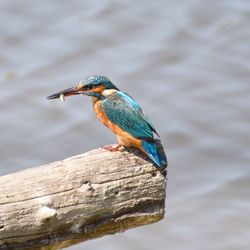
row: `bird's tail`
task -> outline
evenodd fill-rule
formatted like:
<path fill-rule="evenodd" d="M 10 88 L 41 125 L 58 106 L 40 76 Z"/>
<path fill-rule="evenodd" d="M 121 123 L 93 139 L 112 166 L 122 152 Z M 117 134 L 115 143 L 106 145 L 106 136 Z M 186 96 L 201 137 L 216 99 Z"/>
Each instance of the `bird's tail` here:
<path fill-rule="evenodd" d="M 162 146 L 159 140 L 157 140 L 153 142 L 143 141 L 142 143 L 142 147 L 145 152 L 154 163 L 160 168 L 164 168 L 167 166 L 168 162 L 167 163 L 167 158 L 164 151 Z"/>

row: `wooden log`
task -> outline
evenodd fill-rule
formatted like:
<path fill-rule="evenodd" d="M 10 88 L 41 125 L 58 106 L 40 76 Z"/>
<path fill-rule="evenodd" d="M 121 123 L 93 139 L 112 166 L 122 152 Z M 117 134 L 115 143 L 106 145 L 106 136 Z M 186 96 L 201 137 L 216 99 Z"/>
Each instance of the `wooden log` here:
<path fill-rule="evenodd" d="M 60 249 L 84 241 L 105 235 L 123 231 L 127 229 L 161 220 L 164 216 L 164 211 L 166 187 L 166 180 L 163 174 L 135 149 L 129 149 L 122 152 L 110 152 L 101 148 L 74 157 L 0 177 L 0 249 Z"/>

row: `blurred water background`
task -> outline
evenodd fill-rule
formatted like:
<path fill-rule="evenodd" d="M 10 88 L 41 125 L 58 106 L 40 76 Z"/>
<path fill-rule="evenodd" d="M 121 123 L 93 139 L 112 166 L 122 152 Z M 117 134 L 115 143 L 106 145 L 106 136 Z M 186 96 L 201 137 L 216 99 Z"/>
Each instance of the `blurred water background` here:
<path fill-rule="evenodd" d="M 100 1 L 80 0 L 63 1 L 49 0 L 0 0 L 0 148 L 0 175 L 43 164 L 85 152 L 106 144 L 114 143 L 117 139 L 96 118 L 92 110 L 91 99 L 79 96 L 67 99 L 65 104 L 58 101 L 49 101 L 44 98 L 57 91 L 71 86 L 84 77 L 94 74 L 102 74 L 108 76 L 118 87 L 131 95 L 139 102 L 153 122 L 160 134 L 169 159 L 166 216 L 164 220 L 155 224 L 134 229 L 127 232 L 90 241 L 68 248 L 72 250 L 83 249 L 107 250 L 118 249 L 139 249 L 204 250 L 250 250 L 250 111 L 250 2 L 246 0 L 176 1 L 165 0 L 153 1 L 124 1 L 104 0 Z"/>

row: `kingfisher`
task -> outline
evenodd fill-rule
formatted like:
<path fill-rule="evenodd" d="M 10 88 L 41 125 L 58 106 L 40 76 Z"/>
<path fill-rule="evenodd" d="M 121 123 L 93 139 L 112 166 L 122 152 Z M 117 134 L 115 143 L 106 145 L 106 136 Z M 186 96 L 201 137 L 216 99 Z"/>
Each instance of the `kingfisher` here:
<path fill-rule="evenodd" d="M 117 135 L 118 145 L 114 148 L 106 148 L 112 151 L 117 151 L 124 147 L 134 147 L 138 149 L 148 156 L 155 164 L 158 168 L 163 169 L 167 166 L 167 159 L 164 150 L 160 149 L 158 145 L 160 141 L 159 136 L 155 128 L 140 106 L 131 96 L 120 90 L 105 76 L 94 75 L 86 78 L 76 84 L 76 86 L 63 90 L 47 97 L 47 99 L 54 99 L 59 98 L 63 100 L 67 96 L 83 94 L 92 97 L 93 108 L 97 116 L 103 124 L 113 131 Z"/>

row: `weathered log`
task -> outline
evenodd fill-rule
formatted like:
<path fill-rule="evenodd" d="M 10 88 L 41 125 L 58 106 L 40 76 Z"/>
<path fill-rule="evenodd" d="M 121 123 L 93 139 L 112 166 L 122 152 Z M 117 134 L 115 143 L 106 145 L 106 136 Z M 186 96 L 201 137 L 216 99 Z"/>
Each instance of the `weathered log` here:
<path fill-rule="evenodd" d="M 101 148 L 63 160 L 0 177 L 0 249 L 60 249 L 83 241 L 118 232 L 141 225 L 155 222 L 161 220 L 164 215 L 166 180 L 163 174 L 149 161 L 136 150 L 130 149 L 120 152 L 110 152 Z"/>

